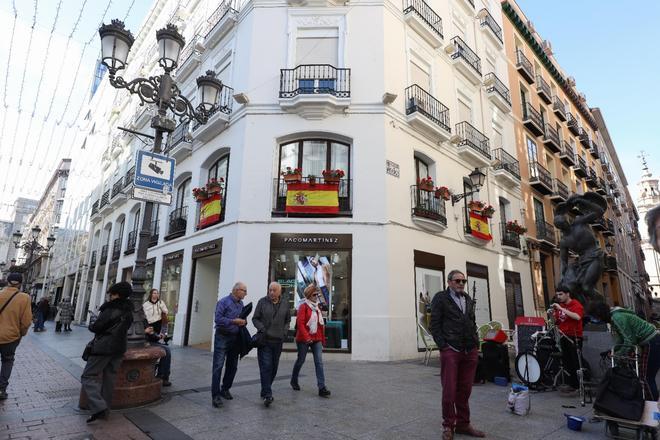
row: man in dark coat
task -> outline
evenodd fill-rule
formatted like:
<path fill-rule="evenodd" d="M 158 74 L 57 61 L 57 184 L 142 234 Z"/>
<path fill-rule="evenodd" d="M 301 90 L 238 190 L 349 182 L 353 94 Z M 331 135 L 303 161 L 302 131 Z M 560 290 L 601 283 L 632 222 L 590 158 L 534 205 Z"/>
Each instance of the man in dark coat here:
<path fill-rule="evenodd" d="M 45 296 L 39 301 L 37 305 L 37 309 L 36 318 L 37 320 L 35 324 L 34 331 L 37 332 L 45 331 L 44 323 L 47 319 L 50 312 L 50 305 L 49 298 Z"/>
<path fill-rule="evenodd" d="M 88 360 L 81 377 L 81 383 L 86 395 L 92 414 L 86 421 L 90 423 L 98 419 L 106 419 L 109 414 L 109 409 L 112 399 L 112 394 L 117 372 L 120 366 L 123 356 L 127 349 L 127 332 L 133 321 L 133 306 L 129 298 L 132 293 L 131 285 L 125 281 L 113 285 L 107 290 L 111 299 L 100 307 L 100 312 L 97 318 L 88 328 L 95 334 Z M 100 382 L 98 375 L 103 376 Z"/>
<path fill-rule="evenodd" d="M 443 440 L 453 440 L 454 432 L 474 437 L 485 437 L 484 433 L 473 428 L 470 421 L 469 399 L 478 361 L 478 338 L 475 320 L 475 305 L 465 292 L 466 276 L 458 270 L 452 270 L 448 276 L 448 289 L 437 293 L 432 300 L 431 309 L 431 333 L 440 351 L 441 361 L 442 402 L 443 424 Z"/>

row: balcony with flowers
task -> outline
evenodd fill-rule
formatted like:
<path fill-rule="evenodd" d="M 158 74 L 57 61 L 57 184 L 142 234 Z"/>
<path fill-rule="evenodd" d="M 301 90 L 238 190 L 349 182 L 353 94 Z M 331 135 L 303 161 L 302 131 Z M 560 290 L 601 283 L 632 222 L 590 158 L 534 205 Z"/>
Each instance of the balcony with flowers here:
<path fill-rule="evenodd" d="M 500 224 L 502 250 L 509 255 L 518 255 L 521 250 L 521 246 L 520 237 L 527 232 L 527 228 L 520 224 L 519 224 L 517 220 L 509 221 Z"/>
<path fill-rule="evenodd" d="M 451 192 L 447 187 L 443 186 L 435 188 L 432 177 L 428 176 L 419 180 L 417 184 L 410 187 L 411 195 L 411 217 L 413 222 L 422 228 L 434 232 L 442 232 L 447 226 L 445 202 L 451 199 Z"/>
<path fill-rule="evenodd" d="M 340 169 L 327 169 L 322 171 L 320 176 L 312 174 L 304 176 L 301 168 L 286 167 L 279 178 L 274 180 L 274 189 L 275 199 L 273 203 L 272 217 L 352 217 L 352 196 L 351 192 L 352 180 L 346 178 L 346 173 Z"/>
<path fill-rule="evenodd" d="M 221 223 L 224 219 L 224 203 L 223 192 L 225 188 L 223 178 L 211 178 L 205 186 L 193 188 L 192 192 L 195 199 L 199 204 L 199 220 L 197 225 L 197 229 L 203 229 L 216 224 Z"/>

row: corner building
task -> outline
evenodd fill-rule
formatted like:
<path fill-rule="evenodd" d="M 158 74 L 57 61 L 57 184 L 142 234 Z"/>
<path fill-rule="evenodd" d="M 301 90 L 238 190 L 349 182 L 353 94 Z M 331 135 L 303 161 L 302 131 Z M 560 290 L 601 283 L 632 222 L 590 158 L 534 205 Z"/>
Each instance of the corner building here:
<path fill-rule="evenodd" d="M 213 68 L 225 85 L 217 111 L 205 125 L 183 124 L 168 136 L 166 152 L 177 160 L 173 205 L 159 207 L 151 231 L 148 286 L 159 287 L 170 310 L 170 327 L 175 345 L 211 346 L 214 308 L 217 298 L 228 294 L 235 280 L 245 281 L 249 290 L 247 301 L 258 301 L 272 279 L 281 283 L 292 309 L 299 303 L 304 285 L 314 280 L 325 287 L 324 296 L 328 303 L 328 349 L 356 360 L 389 360 L 415 357 L 424 346 L 428 315 L 424 302 L 445 287 L 448 271 L 457 268 L 468 275 L 468 290 L 477 300 L 477 324 L 496 320 L 511 328 L 515 316 L 534 313 L 529 256 L 518 235 L 506 230 L 507 221 L 524 222 L 520 170 L 516 156 L 512 108 L 499 2 L 407 0 L 401 3 L 254 0 L 246 3 L 189 2 L 186 7 L 156 1 L 136 39 L 125 78 L 157 72 L 154 32 L 169 22 L 176 23 L 187 38 L 175 79 L 188 97 L 195 96 L 195 78 Z M 106 287 L 116 280 L 130 280 L 142 204 L 129 198 L 135 150 L 143 146 L 134 137 L 118 133 L 105 145 L 103 180 L 94 192 L 90 233 L 91 309 L 101 304 Z M 108 123 L 149 133 L 150 108 L 140 107 L 120 89 Z M 204 186 L 211 178 L 225 179 L 220 212 L 202 216 L 191 188 Z M 446 201 L 417 184 L 427 177 L 464 198 Z M 474 218 L 467 204 L 478 200 L 495 207 L 491 218 Z M 303 168 L 300 182 L 288 185 L 280 174 L 288 168 Z M 345 172 L 338 184 L 327 183 L 321 171 L 338 168 Z M 468 177 L 476 168 L 486 176 L 477 192 Z M 293 327 L 284 348 L 293 348 Z"/>

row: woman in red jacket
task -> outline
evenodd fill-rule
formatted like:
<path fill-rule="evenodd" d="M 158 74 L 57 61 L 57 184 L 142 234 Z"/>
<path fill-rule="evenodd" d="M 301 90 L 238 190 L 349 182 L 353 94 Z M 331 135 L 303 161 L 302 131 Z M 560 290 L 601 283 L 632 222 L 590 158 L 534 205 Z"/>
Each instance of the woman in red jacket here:
<path fill-rule="evenodd" d="M 319 305 L 317 287 L 312 283 L 304 289 L 305 300 L 299 307 L 296 318 L 296 340 L 298 356 L 294 366 L 291 378 L 291 385 L 294 390 L 299 391 L 300 387 L 298 383 L 298 378 L 300 370 L 304 364 L 307 353 L 311 347 L 315 365 L 319 397 L 329 397 L 331 392 L 326 388 L 322 360 L 322 350 L 325 343 L 324 326 L 324 320 Z"/>

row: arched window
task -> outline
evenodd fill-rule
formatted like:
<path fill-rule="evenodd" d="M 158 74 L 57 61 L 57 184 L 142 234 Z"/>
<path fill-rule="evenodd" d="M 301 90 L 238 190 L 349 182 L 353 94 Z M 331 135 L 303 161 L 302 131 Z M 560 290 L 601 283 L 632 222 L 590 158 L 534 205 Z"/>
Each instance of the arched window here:
<path fill-rule="evenodd" d="M 176 193 L 175 206 L 175 210 L 182 209 L 187 205 L 186 200 L 189 194 L 190 189 L 191 179 L 189 178 L 186 180 L 177 187 Z"/>
<path fill-rule="evenodd" d="M 279 168 L 280 172 L 284 171 L 287 167 L 294 168 L 301 168 L 304 176 L 313 175 L 321 178 L 323 170 L 330 169 L 340 169 L 344 171 L 346 179 L 350 179 L 350 146 L 345 144 L 330 140 L 313 139 L 315 140 L 302 140 L 280 145 L 280 164 Z"/>
<path fill-rule="evenodd" d="M 208 180 L 214 178 L 219 180 L 220 178 L 224 179 L 226 185 L 228 173 L 229 154 L 220 157 L 209 169 L 208 174 Z"/>

